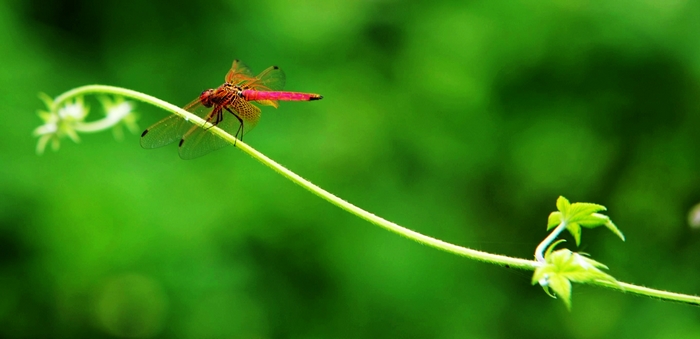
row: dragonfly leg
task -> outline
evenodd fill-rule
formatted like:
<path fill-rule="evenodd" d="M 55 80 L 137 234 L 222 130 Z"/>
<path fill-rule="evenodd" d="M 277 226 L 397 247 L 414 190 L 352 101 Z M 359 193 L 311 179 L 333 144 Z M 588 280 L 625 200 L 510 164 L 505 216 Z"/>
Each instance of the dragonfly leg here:
<path fill-rule="evenodd" d="M 224 108 L 230 113 L 238 120 L 240 124 L 238 129 L 234 137 L 237 139 L 240 132 L 240 140 L 242 141 L 243 139 L 244 123 L 242 119 L 235 113 L 227 107 Z"/>
<path fill-rule="evenodd" d="M 222 110 L 219 108 L 220 109 L 216 109 L 207 117 L 206 122 L 208 122 L 212 124 L 213 125 L 206 128 L 205 129 L 205 130 L 217 125 L 223 120 Z"/>

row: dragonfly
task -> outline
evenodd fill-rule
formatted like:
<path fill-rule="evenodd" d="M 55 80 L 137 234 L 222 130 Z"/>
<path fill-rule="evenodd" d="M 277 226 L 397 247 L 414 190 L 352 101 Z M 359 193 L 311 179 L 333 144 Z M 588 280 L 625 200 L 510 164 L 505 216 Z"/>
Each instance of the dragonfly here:
<path fill-rule="evenodd" d="M 225 83 L 215 89 L 208 89 L 202 92 L 199 97 L 182 108 L 197 115 L 213 125 L 218 127 L 233 135 L 239 140 L 243 140 L 243 135 L 251 131 L 257 124 L 260 118 L 261 109 L 253 103 L 278 108 L 278 101 L 310 101 L 323 99 L 322 95 L 311 93 L 281 91 L 285 84 L 285 74 L 278 66 L 271 66 L 255 77 L 249 68 L 239 60 L 234 60 L 231 68 L 225 77 Z M 172 115 L 163 119 L 146 129 L 141 136 L 141 147 L 149 149 L 161 147 L 179 140 L 179 154 L 182 159 L 193 159 L 204 155 L 228 145 L 227 141 L 207 131 L 205 127 L 193 124 L 176 115 Z"/>

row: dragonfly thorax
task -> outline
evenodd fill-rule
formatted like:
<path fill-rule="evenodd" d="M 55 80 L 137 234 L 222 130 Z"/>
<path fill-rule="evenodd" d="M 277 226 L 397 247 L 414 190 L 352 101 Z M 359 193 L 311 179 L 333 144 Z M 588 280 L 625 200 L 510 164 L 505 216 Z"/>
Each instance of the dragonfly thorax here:
<path fill-rule="evenodd" d="M 210 89 L 203 91 L 200 95 L 199 99 L 203 106 L 208 108 L 214 106 L 221 105 L 229 103 L 236 95 L 240 97 L 242 96 L 242 88 L 238 86 L 229 83 L 225 83 L 219 87 L 215 89 Z"/>
<path fill-rule="evenodd" d="M 230 93 L 235 93 L 235 95 L 239 97 L 243 97 L 243 92 L 244 88 L 238 85 L 227 83 L 223 85 L 226 86 L 226 90 Z"/>

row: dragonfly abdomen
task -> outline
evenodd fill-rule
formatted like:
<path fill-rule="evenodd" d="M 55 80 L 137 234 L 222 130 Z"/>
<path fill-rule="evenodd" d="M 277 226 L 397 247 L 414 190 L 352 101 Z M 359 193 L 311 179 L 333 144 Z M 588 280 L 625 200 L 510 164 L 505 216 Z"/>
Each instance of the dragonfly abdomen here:
<path fill-rule="evenodd" d="M 265 91 L 247 90 L 243 90 L 242 93 L 243 97 L 248 101 L 259 101 L 263 100 L 282 101 L 309 101 L 322 99 L 321 95 L 310 93 L 293 92 L 279 91 Z"/>

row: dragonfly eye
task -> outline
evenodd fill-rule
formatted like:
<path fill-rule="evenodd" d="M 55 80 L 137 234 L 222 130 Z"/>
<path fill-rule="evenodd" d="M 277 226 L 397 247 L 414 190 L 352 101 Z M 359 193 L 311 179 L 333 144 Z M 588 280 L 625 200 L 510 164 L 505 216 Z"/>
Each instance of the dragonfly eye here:
<path fill-rule="evenodd" d="M 211 89 L 207 90 L 206 90 L 201 93 L 200 98 L 201 103 L 206 107 L 210 107 L 213 105 L 212 98 L 213 90 Z"/>

